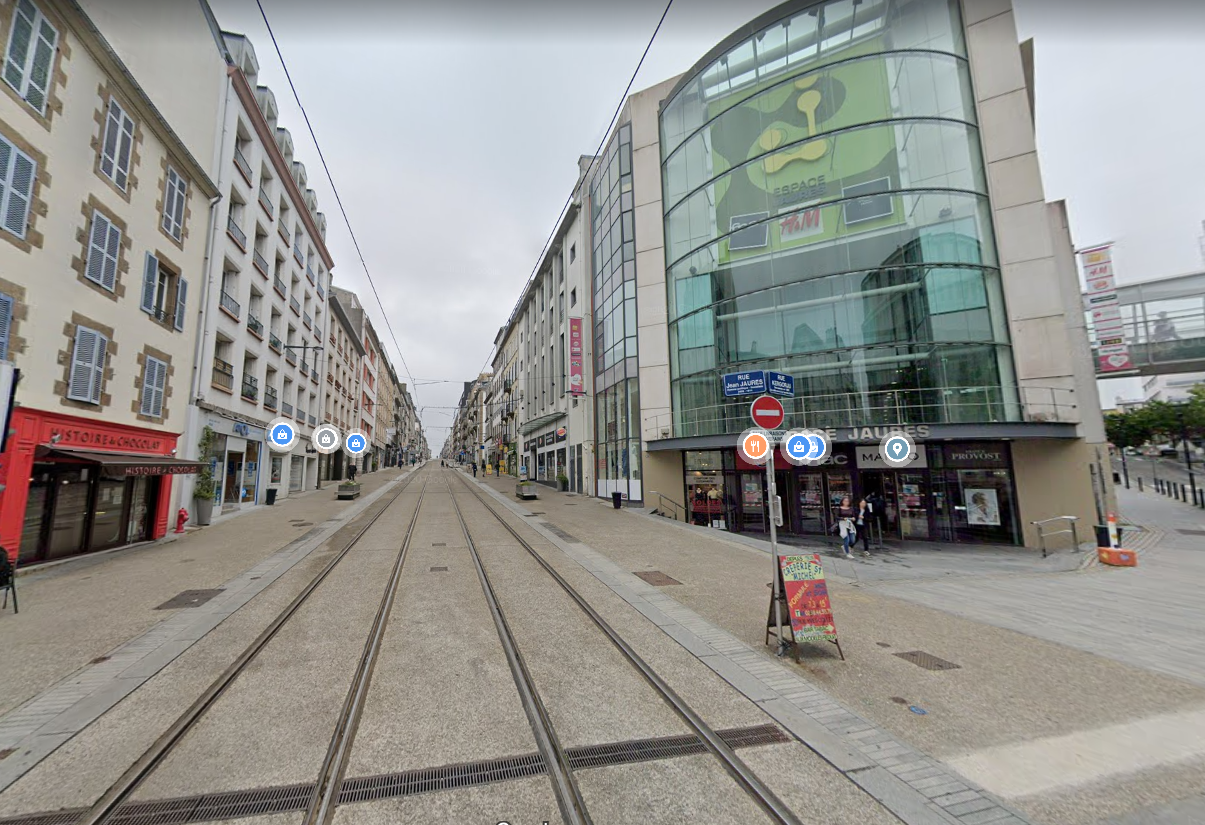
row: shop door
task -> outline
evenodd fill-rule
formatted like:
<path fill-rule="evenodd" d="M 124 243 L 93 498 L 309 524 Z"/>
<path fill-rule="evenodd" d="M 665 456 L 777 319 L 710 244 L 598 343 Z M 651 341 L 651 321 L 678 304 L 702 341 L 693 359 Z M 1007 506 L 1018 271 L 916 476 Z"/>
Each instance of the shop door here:
<path fill-rule="evenodd" d="M 34 466 L 31 476 L 21 542 L 18 557 L 18 564 L 30 563 L 41 559 L 45 548 L 45 537 L 53 510 L 54 476 L 53 467 L 44 464 Z"/>
<path fill-rule="evenodd" d="M 800 520 L 799 525 L 799 532 L 806 534 L 823 535 L 827 533 L 830 523 L 827 510 L 824 505 L 825 498 L 823 473 L 817 472 L 802 472 L 797 475 Z"/>
<path fill-rule="evenodd" d="M 227 456 L 223 503 L 225 509 L 233 508 L 240 501 L 241 495 L 243 472 L 244 457 L 242 452 L 228 452 Z"/>
<path fill-rule="evenodd" d="M 766 519 L 764 497 L 764 474 L 753 472 L 743 472 L 739 474 L 740 482 L 740 495 L 741 529 L 747 532 L 768 532 Z"/>
<path fill-rule="evenodd" d="M 836 515 L 843 498 L 847 497 L 851 498 L 851 506 L 856 508 L 856 501 L 853 497 L 851 474 L 845 470 L 830 470 L 825 471 L 825 476 L 827 492 L 829 524 L 837 524 Z"/>
<path fill-rule="evenodd" d="M 126 510 L 132 479 L 123 478 L 103 478 L 98 479 L 95 503 L 93 509 L 93 520 L 88 550 L 98 550 L 126 544 L 127 520 Z"/>
<path fill-rule="evenodd" d="M 899 538 L 899 506 L 896 494 L 895 473 L 888 471 L 874 471 L 868 470 L 860 472 L 861 496 L 866 497 L 875 492 L 879 493 L 883 500 L 883 507 L 884 511 L 877 514 L 878 526 L 884 538 Z"/>
<path fill-rule="evenodd" d="M 775 475 L 776 494 L 781 498 L 783 523 L 779 530 L 789 533 L 794 533 L 798 531 L 799 518 L 793 505 L 797 497 L 794 471 L 788 470 L 776 470 Z"/>
<path fill-rule="evenodd" d="M 131 488 L 128 495 L 129 503 L 128 513 L 127 542 L 131 543 L 149 540 L 151 536 L 150 523 L 150 517 L 154 504 L 160 481 L 158 478 L 142 477 L 131 478 Z"/>
<path fill-rule="evenodd" d="M 930 521 L 931 509 L 928 483 L 924 474 L 897 472 L 900 534 L 903 539 L 912 539 L 927 540 L 931 537 Z"/>
<path fill-rule="evenodd" d="M 55 487 L 47 549 L 44 558 L 53 559 L 74 555 L 84 551 L 89 521 L 89 510 L 92 470 L 88 468 L 64 469 L 54 472 Z"/>
<path fill-rule="evenodd" d="M 240 489 L 242 503 L 254 503 L 256 499 L 258 469 L 259 445 L 248 441 L 246 450 Z"/>

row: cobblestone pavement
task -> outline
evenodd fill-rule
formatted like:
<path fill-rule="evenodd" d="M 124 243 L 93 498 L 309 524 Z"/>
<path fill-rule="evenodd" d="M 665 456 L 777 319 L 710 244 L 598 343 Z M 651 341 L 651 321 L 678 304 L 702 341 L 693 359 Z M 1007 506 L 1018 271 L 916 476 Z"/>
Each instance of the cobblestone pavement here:
<path fill-rule="evenodd" d="M 613 564 L 616 593 L 648 593 L 633 604 L 704 660 L 732 671 L 729 681 L 766 703 L 762 691 L 783 689 L 763 680 L 776 677 L 795 681 L 813 703 L 802 712 L 843 745 L 865 754 L 855 735 L 887 737 L 895 758 L 936 771 L 927 784 L 940 786 L 937 775 L 977 795 L 963 821 L 990 822 L 1017 816 L 1054 825 L 1087 825 L 1189 799 L 1205 784 L 1205 734 L 1193 739 L 1205 713 L 1205 689 L 1189 677 L 1204 659 L 1191 646 L 1180 661 L 1153 637 L 1167 631 L 1178 642 L 1192 643 L 1193 630 L 1174 627 L 1177 612 L 1192 612 L 1185 579 L 1194 576 L 1191 538 L 1177 532 L 1170 541 L 1158 541 L 1158 530 L 1185 526 L 1174 518 L 1165 517 L 1136 570 L 1088 565 L 1089 555 L 1063 551 L 1044 561 L 1032 551 L 992 548 L 980 556 L 966 548 L 915 548 L 868 561 L 824 558 L 847 662 L 824 650 L 808 650 L 798 667 L 773 660 L 762 639 L 770 573 L 765 543 L 629 511 L 617 512 L 598 500 L 540 488 L 540 501 L 524 503 L 550 538 L 591 570 Z M 892 655 L 919 649 L 959 665 L 955 670 L 929 672 Z M 1112 763 L 1080 765 L 1084 747 L 1121 752 Z M 655 569 L 675 579 L 676 584 L 653 588 L 631 574 Z M 513 479 L 487 480 L 513 507 Z M 1122 502 L 1131 522 L 1151 520 L 1139 503 Z M 1043 762 L 1047 776 L 1034 779 L 1016 765 Z M 1115 624 L 1127 609 L 1143 617 L 1139 626 Z M 1130 639 L 1149 622 L 1152 631 L 1139 642 Z M 589 549 L 564 537 L 588 536 Z M 1174 732 L 1162 738 L 1147 735 L 1149 729 Z M 1150 580 L 1133 586 L 1134 572 Z"/>

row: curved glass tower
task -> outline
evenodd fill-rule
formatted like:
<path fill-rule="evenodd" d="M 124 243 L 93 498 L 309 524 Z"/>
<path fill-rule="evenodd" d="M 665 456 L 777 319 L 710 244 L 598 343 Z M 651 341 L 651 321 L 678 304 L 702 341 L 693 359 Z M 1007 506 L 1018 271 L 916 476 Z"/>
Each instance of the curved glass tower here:
<path fill-rule="evenodd" d="M 675 437 L 742 431 L 748 424 L 747 401 L 724 403 L 720 374 L 767 368 L 796 377 L 795 427 L 1019 420 L 1006 319 L 958 0 L 833 0 L 784 4 L 720 45 L 684 76 L 661 107 L 660 126 L 670 348 Z"/>

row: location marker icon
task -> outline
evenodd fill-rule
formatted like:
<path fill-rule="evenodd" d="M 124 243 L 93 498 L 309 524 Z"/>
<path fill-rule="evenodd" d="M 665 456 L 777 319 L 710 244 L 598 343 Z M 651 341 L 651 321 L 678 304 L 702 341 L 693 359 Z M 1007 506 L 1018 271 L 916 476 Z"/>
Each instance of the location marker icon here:
<path fill-rule="evenodd" d="M 881 440 L 880 447 L 880 454 L 885 463 L 892 467 L 901 468 L 911 463 L 916 451 L 915 442 L 906 434 L 898 431 L 890 433 Z"/>

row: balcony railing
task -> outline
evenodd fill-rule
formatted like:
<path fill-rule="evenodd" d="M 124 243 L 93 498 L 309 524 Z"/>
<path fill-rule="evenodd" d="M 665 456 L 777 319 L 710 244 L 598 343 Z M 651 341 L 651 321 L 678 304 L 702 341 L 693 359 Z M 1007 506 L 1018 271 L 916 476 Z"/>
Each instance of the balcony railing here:
<path fill-rule="evenodd" d="M 300 364 L 300 370 L 303 375 L 308 375 L 310 367 L 308 362 L 303 359 Z"/>
<path fill-rule="evenodd" d="M 287 292 L 287 286 L 278 275 L 273 275 L 273 285 L 275 290 L 279 293 L 282 298 L 286 296 Z"/>
<path fill-rule="evenodd" d="M 304 325 L 308 328 L 312 328 L 312 318 L 308 312 L 303 312 L 302 318 Z"/>
<path fill-rule="evenodd" d="M 290 243 L 290 236 L 288 228 L 285 224 L 283 216 L 278 226 L 278 234 L 283 242 L 287 245 Z"/>
<path fill-rule="evenodd" d="M 220 304 L 221 308 L 228 312 L 237 320 L 240 317 L 241 305 L 227 292 L 223 289 L 220 294 Z"/>
<path fill-rule="evenodd" d="M 261 322 L 253 315 L 249 311 L 247 322 L 247 327 L 250 332 L 258 337 L 262 340 L 263 326 Z"/>
<path fill-rule="evenodd" d="M 313 382 L 317 384 L 319 381 L 319 374 L 317 368 L 311 367 L 310 373 L 310 377 Z"/>
<path fill-rule="evenodd" d="M 317 284 L 316 287 L 318 296 L 320 300 L 325 300 L 326 294 L 321 284 Z"/>
<path fill-rule="evenodd" d="M 289 304 L 294 313 L 300 315 L 301 308 L 298 299 L 294 296 L 289 297 Z"/>
<path fill-rule="evenodd" d="M 234 370 L 233 365 L 215 356 L 212 371 L 212 384 L 229 392 L 233 391 L 234 377 Z"/>
<path fill-rule="evenodd" d="M 293 350 L 286 350 L 285 354 L 285 358 L 287 362 L 295 366 L 297 362 L 297 357 Z"/>
<path fill-rule="evenodd" d="M 981 424 L 1030 422 L 1079 423 L 1080 417 L 1074 391 L 1066 388 L 996 385 L 986 386 L 841 393 L 781 398 L 786 414 L 785 428 L 885 427 L 922 424 Z M 643 433 L 646 440 L 731 434 L 735 436 L 749 427 L 748 399 L 734 399 L 727 403 L 654 415 L 644 419 Z"/>
<path fill-rule="evenodd" d="M 308 414 L 308 422 L 310 426 L 316 426 L 317 422 L 316 416 L 313 414 Z"/>
<path fill-rule="evenodd" d="M 266 277 L 270 275 L 268 262 L 260 251 L 257 249 L 253 251 L 253 263 L 261 272 Z"/>
<path fill-rule="evenodd" d="M 269 197 L 261 185 L 258 192 L 258 201 L 260 205 L 271 219 L 274 215 L 274 210 L 271 201 Z"/>
<path fill-rule="evenodd" d="M 274 333 L 269 333 L 269 346 L 279 354 L 282 350 L 282 343 L 278 336 Z"/>
<path fill-rule="evenodd" d="M 234 160 L 236 167 L 240 172 L 250 186 L 252 179 L 252 171 L 249 163 L 239 148 L 236 145 L 234 155 Z"/>
<path fill-rule="evenodd" d="M 299 244 L 295 244 L 293 250 L 294 258 L 299 266 L 304 266 L 304 257 L 301 248 Z"/>
<path fill-rule="evenodd" d="M 254 402 L 258 400 L 258 395 L 259 391 L 257 379 L 251 376 L 244 376 L 242 383 L 242 387 L 241 394 L 244 399 Z"/>
<path fill-rule="evenodd" d="M 276 410 L 278 409 L 278 395 L 276 389 L 272 387 L 266 387 L 264 393 L 263 405 L 265 409 Z"/>
<path fill-rule="evenodd" d="M 235 242 L 241 250 L 246 251 L 246 235 L 232 215 L 228 217 L 227 230 L 229 235 Z"/>
<path fill-rule="evenodd" d="M 306 267 L 306 274 L 308 279 L 312 285 L 316 285 L 316 279 L 314 271 L 313 272 L 312 264 L 307 262 Z"/>
<path fill-rule="evenodd" d="M 306 423 L 306 414 L 304 410 L 299 406 L 298 406 L 296 410 L 295 418 L 297 422 L 302 424 Z"/>
<path fill-rule="evenodd" d="M 283 402 L 281 406 L 281 411 L 283 415 L 291 417 L 294 411 L 293 405 L 287 402 Z"/>

